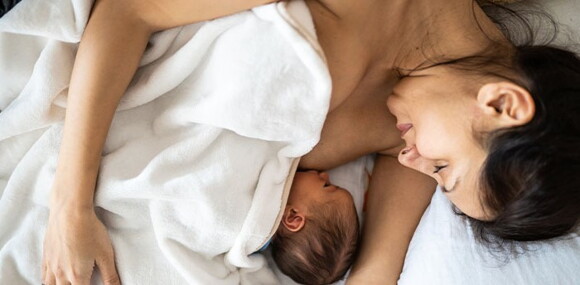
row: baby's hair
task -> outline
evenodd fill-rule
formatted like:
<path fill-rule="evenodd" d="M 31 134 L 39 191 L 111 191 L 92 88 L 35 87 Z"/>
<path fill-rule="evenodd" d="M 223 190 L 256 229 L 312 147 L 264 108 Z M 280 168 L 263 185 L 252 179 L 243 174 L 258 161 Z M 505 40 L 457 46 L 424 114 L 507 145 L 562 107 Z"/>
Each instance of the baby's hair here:
<path fill-rule="evenodd" d="M 332 204 L 313 207 L 313 214 L 308 216 L 303 229 L 298 232 L 292 233 L 282 226 L 277 232 L 272 241 L 272 256 L 280 270 L 295 281 L 302 284 L 329 284 L 343 279 L 354 260 L 360 235 L 359 224 L 356 210 L 354 206 L 349 210 L 343 211 Z"/>

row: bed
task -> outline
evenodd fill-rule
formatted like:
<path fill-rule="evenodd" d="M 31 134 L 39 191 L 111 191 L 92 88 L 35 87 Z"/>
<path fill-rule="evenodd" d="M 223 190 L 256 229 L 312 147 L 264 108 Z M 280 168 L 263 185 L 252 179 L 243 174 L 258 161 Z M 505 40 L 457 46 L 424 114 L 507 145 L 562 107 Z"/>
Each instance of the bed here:
<path fill-rule="evenodd" d="M 266 242 L 278 223 L 297 160 L 317 142 L 330 95 L 330 78 L 306 7 L 301 1 L 268 5 L 226 18 L 169 30 L 155 35 L 138 73 L 119 108 L 106 146 L 96 203 L 99 216 L 108 227 L 117 253 L 118 269 L 125 284 L 295 284 L 276 269 L 269 255 L 252 254 Z M 0 133 L 0 284 L 37 284 L 40 279 L 40 254 L 48 208 L 48 186 L 54 173 L 70 72 L 77 43 L 83 30 L 92 0 L 24 0 L 0 21 Z M 399 284 L 580 284 L 580 237 L 576 233 L 558 240 L 530 245 L 530 250 L 509 260 L 498 259 L 475 243 L 467 222 L 454 214 L 448 202 L 438 190 L 424 215 L 411 243 Z M 351 191 L 361 219 L 364 194 L 372 167 L 373 156 L 366 156 L 329 172 L 333 182 Z M 580 3 L 575 1 L 546 1 L 547 8 L 555 11 L 562 23 L 571 27 L 568 36 L 559 39 L 562 44 L 580 43 L 578 34 Z M 191 192 L 192 184 L 213 192 Z M 192 218 L 192 202 L 202 219 Z M 226 200 L 232 184 L 241 185 Z M 302 84 L 283 84 L 289 78 Z M 254 74 L 253 81 L 247 81 L 247 74 Z M 277 54 L 267 54 L 265 50 L 277 50 Z M 186 96 L 192 92 L 200 96 Z"/>

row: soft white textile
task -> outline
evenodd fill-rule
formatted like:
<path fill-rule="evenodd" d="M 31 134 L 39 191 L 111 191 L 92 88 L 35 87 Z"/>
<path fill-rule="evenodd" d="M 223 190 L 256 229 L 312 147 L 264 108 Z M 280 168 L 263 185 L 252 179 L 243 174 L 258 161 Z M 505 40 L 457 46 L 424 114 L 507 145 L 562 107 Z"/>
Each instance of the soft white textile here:
<path fill-rule="evenodd" d="M 399 281 L 399 285 L 416 285 L 420 284 L 445 285 L 487 285 L 491 284 L 504 285 L 543 285 L 547 284 L 570 285 L 578 284 L 580 277 L 580 235 L 572 234 L 559 240 L 529 244 L 523 254 L 515 257 L 497 253 L 492 254 L 487 248 L 476 242 L 468 222 L 459 216 L 455 215 L 447 199 L 438 188 L 415 233 L 407 254 L 403 271 Z"/>
<path fill-rule="evenodd" d="M 287 181 L 291 180 L 299 156 L 308 152 L 318 141 L 330 98 L 330 79 L 305 3 L 295 2 L 268 5 L 225 18 L 168 30 L 155 35 L 137 73 L 116 114 L 105 148 L 95 201 L 97 213 L 107 226 L 116 251 L 117 265 L 123 284 L 270 284 L 278 282 L 261 255 L 252 255 L 274 232 L 287 196 Z M 92 3 L 86 0 L 26 0 L 0 20 L 0 219 L 0 284 L 39 284 L 43 238 L 48 215 L 48 197 L 57 161 L 69 80 L 77 46 Z"/>

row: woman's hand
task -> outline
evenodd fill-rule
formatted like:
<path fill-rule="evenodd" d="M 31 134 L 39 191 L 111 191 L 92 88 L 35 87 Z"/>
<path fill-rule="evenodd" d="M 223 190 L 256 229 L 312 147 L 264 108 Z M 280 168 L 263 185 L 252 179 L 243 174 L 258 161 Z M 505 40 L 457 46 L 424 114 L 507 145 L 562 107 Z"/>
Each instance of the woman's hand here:
<path fill-rule="evenodd" d="M 230 14 L 276 0 L 195 0 L 176 0 L 172 1 L 152 0 L 97 0 L 81 40 L 74 65 L 69 89 L 63 136 L 60 152 L 55 185 L 52 195 L 51 211 L 44 243 L 42 277 L 44 284 L 89 284 L 94 266 L 98 267 L 105 284 L 120 284 L 115 267 L 113 249 L 105 228 L 95 215 L 92 204 L 101 153 L 117 106 L 135 73 L 151 34 L 155 31 Z M 68 189 L 79 191 L 64 191 Z"/>
<path fill-rule="evenodd" d="M 42 283 L 47 285 L 64 284 L 90 284 L 91 278 L 95 264 L 98 267 L 105 285 L 121 284 L 115 265 L 113 248 L 105 227 L 97 217 L 93 209 L 80 209 L 66 206 L 60 207 L 56 203 L 52 203 L 44 245 L 42 268 Z"/>

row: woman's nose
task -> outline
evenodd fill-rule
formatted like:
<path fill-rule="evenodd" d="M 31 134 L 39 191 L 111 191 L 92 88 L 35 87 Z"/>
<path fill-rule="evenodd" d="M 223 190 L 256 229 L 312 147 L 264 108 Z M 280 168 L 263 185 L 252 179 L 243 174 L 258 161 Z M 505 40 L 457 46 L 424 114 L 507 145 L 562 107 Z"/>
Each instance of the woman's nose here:
<path fill-rule="evenodd" d="M 432 176 L 432 171 L 433 165 L 432 161 L 421 156 L 414 145 L 410 147 L 405 147 L 399 154 L 398 159 L 401 164 L 405 166 L 426 174 Z"/>

